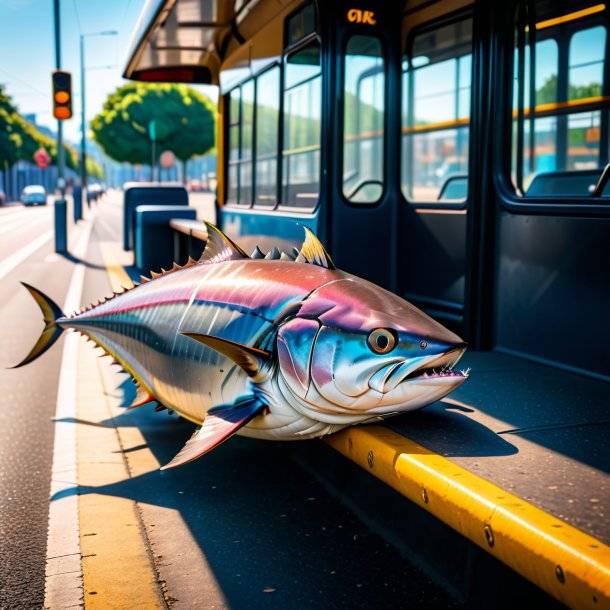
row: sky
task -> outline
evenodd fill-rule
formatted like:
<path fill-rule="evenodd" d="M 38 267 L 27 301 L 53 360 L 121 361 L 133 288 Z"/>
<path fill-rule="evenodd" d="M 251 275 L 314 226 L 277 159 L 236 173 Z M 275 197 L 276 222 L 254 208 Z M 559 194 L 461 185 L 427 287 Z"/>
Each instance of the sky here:
<path fill-rule="evenodd" d="M 99 112 L 108 95 L 118 86 L 127 82 L 121 75 L 126 64 L 134 29 L 146 0 L 60 0 L 62 69 L 72 72 L 73 101 L 73 118 L 64 122 L 64 133 L 67 140 L 77 143 L 80 139 L 80 35 L 85 34 L 86 98 L 86 117 L 88 122 Z M 53 0 L 0 0 L 0 81 L 22 114 L 36 113 L 38 123 L 56 129 L 57 122 L 52 116 L 51 87 L 51 74 L 55 67 Z M 216 101 L 216 87 L 196 87 L 212 99 Z M 118 35 L 90 36 L 103 31 L 116 31 Z"/>

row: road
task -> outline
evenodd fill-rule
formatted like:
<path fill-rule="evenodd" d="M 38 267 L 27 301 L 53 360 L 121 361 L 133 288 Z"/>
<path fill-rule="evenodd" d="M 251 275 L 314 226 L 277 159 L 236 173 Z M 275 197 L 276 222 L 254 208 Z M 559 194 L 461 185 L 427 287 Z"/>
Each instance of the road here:
<path fill-rule="evenodd" d="M 60 427 L 77 435 L 78 489 L 68 484 L 57 492 L 63 474 L 56 468 L 51 505 L 60 506 L 67 499 L 78 497 L 79 523 L 63 522 L 80 541 L 77 570 L 65 569 L 81 582 L 80 603 L 92 608 L 284 608 L 453 607 L 456 603 L 405 560 L 389 543 L 373 533 L 357 517 L 293 459 L 290 445 L 235 437 L 205 457 L 176 470 L 161 472 L 157 468 L 172 458 L 193 432 L 193 425 L 147 406 L 132 410 L 124 409 L 135 393 L 131 381 L 79 339 L 74 345 L 76 390 L 76 414 L 54 421 L 57 403 L 63 343 L 76 335 L 68 335 L 33 364 L 17 369 L 6 369 L 19 361 L 34 344 L 41 329 L 40 311 L 18 281 L 28 281 L 63 305 L 77 267 L 83 271 L 82 304 L 93 302 L 110 292 L 109 261 L 129 264 L 130 255 L 120 250 L 121 196 L 116 192 L 100 204 L 90 221 L 91 239 L 84 258 L 55 255 L 49 233 L 53 219 L 51 207 L 27 209 L 15 206 L 0 209 L 0 320 L 0 496 L 0 609 L 41 608 L 45 601 L 45 568 L 55 433 Z M 75 238 L 83 234 L 81 223 L 70 231 Z M 57 548 L 52 542 L 48 553 L 57 558 Z M 208 211 L 208 197 L 197 201 Z M 71 252 L 83 245 L 72 243 Z"/>
<path fill-rule="evenodd" d="M 40 316 L 27 293 L 19 284 L 19 280 L 28 280 L 59 300 L 66 291 L 71 262 L 53 253 L 53 206 L 26 208 L 18 204 L 0 208 L 0 343 L 2 347 L 0 361 L 0 608 L 18 607 L 27 608 L 40 607 L 44 599 L 44 576 L 46 555 L 49 485 L 53 449 L 54 429 L 51 419 L 55 411 L 58 375 L 61 353 L 60 348 L 27 368 L 7 369 L 21 360 L 35 341 L 40 328 Z"/>

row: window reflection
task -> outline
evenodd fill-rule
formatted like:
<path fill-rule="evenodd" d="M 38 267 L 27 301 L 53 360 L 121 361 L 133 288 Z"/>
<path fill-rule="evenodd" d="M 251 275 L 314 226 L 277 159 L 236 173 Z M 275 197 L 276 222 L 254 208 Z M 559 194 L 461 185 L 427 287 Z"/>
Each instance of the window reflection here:
<path fill-rule="evenodd" d="M 314 41 L 304 48 L 288 57 L 286 61 L 284 99 L 283 126 L 284 135 L 282 175 L 282 203 L 302 207 L 314 207 L 319 196 L 320 164 L 321 113 L 321 86 L 320 47 L 318 42 Z"/>
<path fill-rule="evenodd" d="M 603 72 L 606 31 L 604 27 L 598 26 L 580 31 L 573 35 L 570 44 L 569 71 L 569 89 L 568 96 L 570 100 L 593 97 L 602 95 Z"/>
<path fill-rule="evenodd" d="M 277 200 L 277 170 L 279 122 L 280 80 L 280 70 L 277 66 L 260 75 L 257 80 L 256 121 L 256 188 L 255 203 L 259 205 L 274 205 Z"/>
<path fill-rule="evenodd" d="M 356 203 L 372 203 L 378 201 L 383 193 L 384 151 L 385 75 L 385 69 L 381 44 L 378 39 L 366 36 L 353 36 L 347 44 L 345 60 L 343 147 L 343 194 L 349 200 Z"/>
<path fill-rule="evenodd" d="M 471 99 L 472 43 L 472 19 L 466 19 L 434 29 L 415 36 L 410 59 L 403 62 L 402 99 L 402 115 L 401 180 L 403 193 L 408 200 L 418 202 L 463 201 L 467 198 L 469 142 L 469 123 Z"/>
<path fill-rule="evenodd" d="M 241 144 L 239 190 L 239 196 L 238 200 L 240 204 L 249 205 L 252 203 L 252 153 L 253 139 L 254 117 L 254 81 L 247 81 L 242 87 L 241 108 Z"/>
<path fill-rule="evenodd" d="M 236 163 L 239 161 L 240 149 L 240 109 L 241 91 L 239 87 L 230 92 L 229 97 L 229 153 L 228 157 L 229 161 L 228 174 L 227 197 L 227 202 L 236 203 L 238 200 L 238 167 Z"/>
<path fill-rule="evenodd" d="M 591 19 L 573 20 L 569 25 L 557 24 L 536 28 L 534 75 L 531 75 L 530 36 L 523 36 L 523 24 L 516 23 L 515 39 L 513 91 L 513 129 L 511 174 L 517 195 L 588 195 L 608 159 L 608 142 L 602 143 L 604 129 L 601 124 L 608 119 L 604 110 L 603 83 L 606 28 L 600 25 L 591 25 Z M 543 10 L 537 11 L 540 23 L 545 23 Z M 530 103 L 530 88 L 534 89 L 535 99 Z M 543 3 L 538 2 L 539 9 L 544 9 Z"/>

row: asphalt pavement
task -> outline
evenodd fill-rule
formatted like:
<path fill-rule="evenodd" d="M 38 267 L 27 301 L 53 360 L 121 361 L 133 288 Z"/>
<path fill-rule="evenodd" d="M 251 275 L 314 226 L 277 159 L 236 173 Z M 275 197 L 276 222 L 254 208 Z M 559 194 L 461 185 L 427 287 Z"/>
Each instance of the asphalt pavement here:
<path fill-rule="evenodd" d="M 54 429 L 51 419 L 55 411 L 58 375 L 61 357 L 61 345 L 41 359 L 26 368 L 9 369 L 22 359 L 34 344 L 42 326 L 40 311 L 19 281 L 28 281 L 60 301 L 66 291 L 72 262 L 54 253 L 51 231 L 53 224 L 53 206 L 26 208 L 18 204 L 0 208 L 0 363 L 0 608 L 39 608 L 43 605 L 49 499 L 49 484 L 53 451 Z"/>

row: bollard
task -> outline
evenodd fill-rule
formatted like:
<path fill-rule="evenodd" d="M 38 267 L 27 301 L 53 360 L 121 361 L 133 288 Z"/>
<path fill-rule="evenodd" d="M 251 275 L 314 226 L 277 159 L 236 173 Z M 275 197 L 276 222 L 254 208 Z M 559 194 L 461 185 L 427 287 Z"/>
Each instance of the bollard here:
<path fill-rule="evenodd" d="M 73 186 L 73 211 L 74 223 L 83 218 L 82 217 L 82 188 L 79 186 Z"/>
<path fill-rule="evenodd" d="M 55 251 L 58 253 L 63 253 L 67 252 L 67 218 L 66 203 L 65 199 L 55 199 L 54 208 L 55 234 Z"/>

